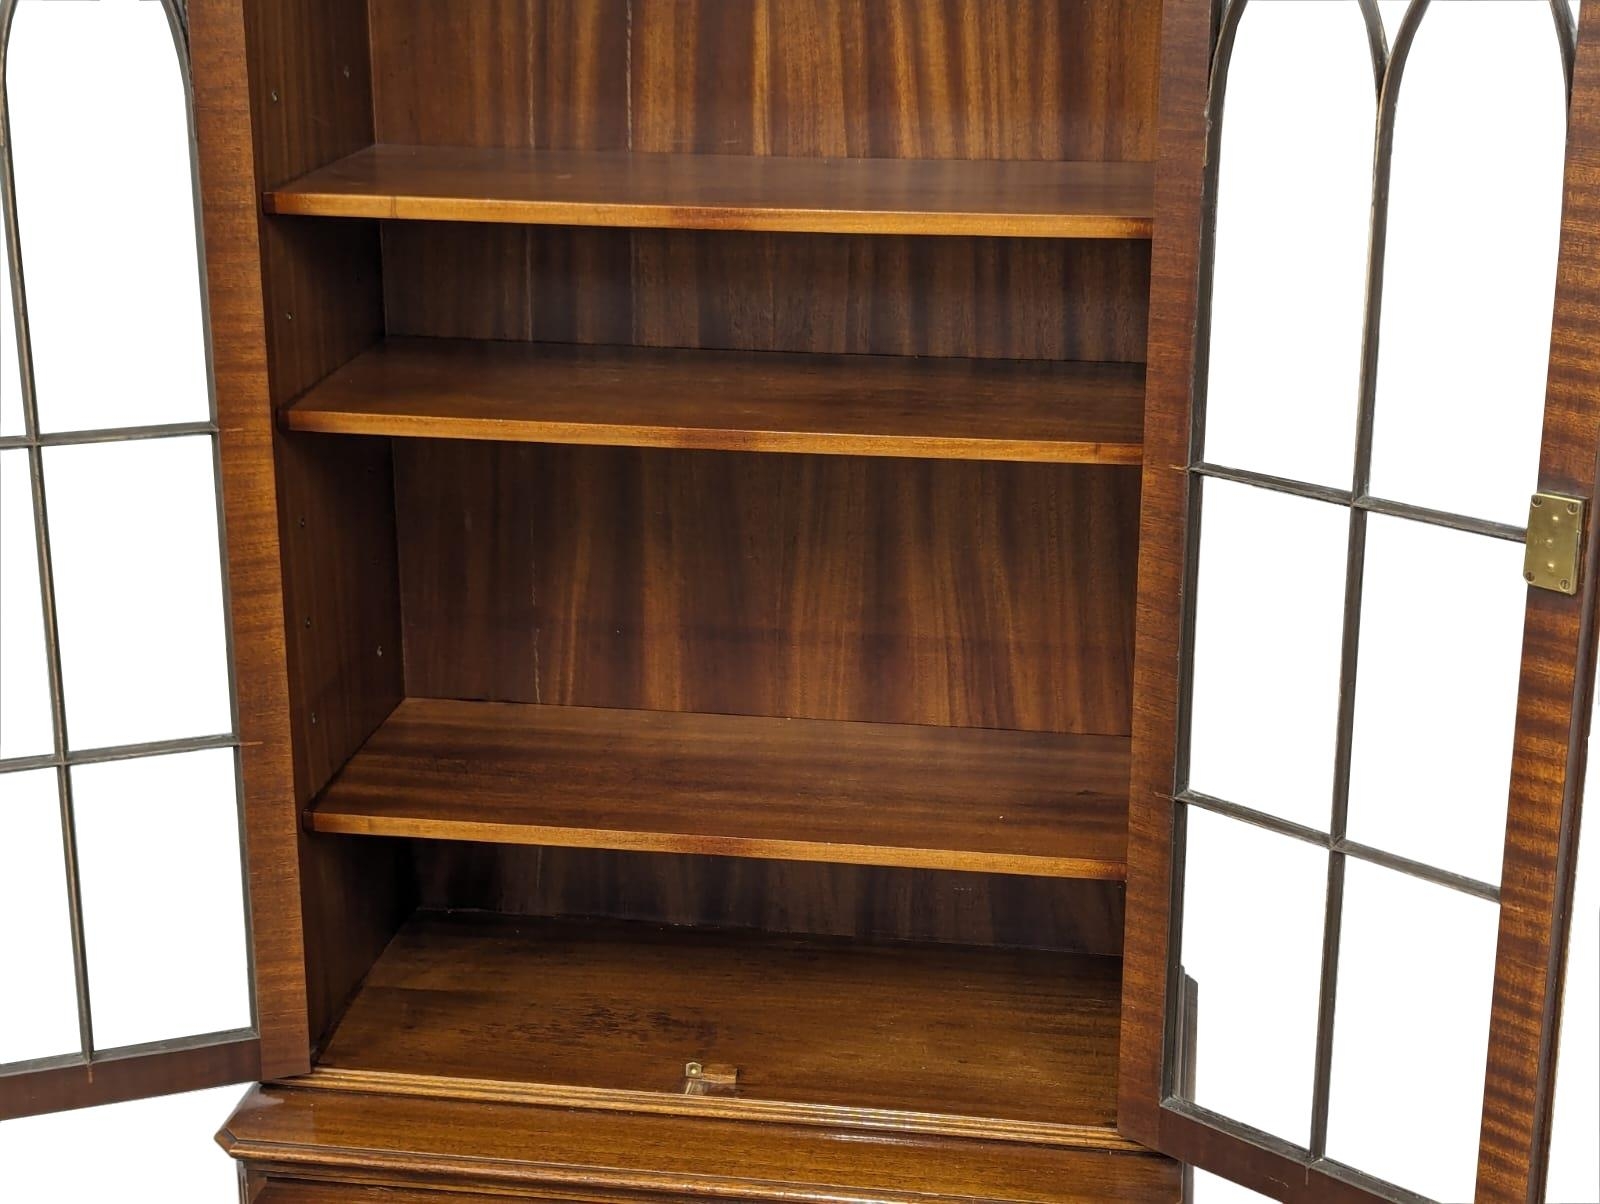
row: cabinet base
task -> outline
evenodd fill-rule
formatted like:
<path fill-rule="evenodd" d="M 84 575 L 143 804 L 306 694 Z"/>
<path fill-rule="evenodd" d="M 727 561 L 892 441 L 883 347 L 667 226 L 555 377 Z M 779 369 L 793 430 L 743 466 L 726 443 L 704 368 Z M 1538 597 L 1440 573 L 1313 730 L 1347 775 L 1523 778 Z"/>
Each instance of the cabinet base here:
<path fill-rule="evenodd" d="M 992 1204 L 1176 1204 L 1182 1192 L 1179 1165 L 1146 1153 L 1039 1146 L 1013 1142 L 504 1104 L 309 1090 L 286 1086 L 261 1086 L 248 1095 L 218 1138 L 243 1166 L 246 1204 L 469 1204 L 472 1200 L 517 1199 L 612 1204 L 696 1199 L 793 1204 L 928 1204 L 940 1200 Z"/>

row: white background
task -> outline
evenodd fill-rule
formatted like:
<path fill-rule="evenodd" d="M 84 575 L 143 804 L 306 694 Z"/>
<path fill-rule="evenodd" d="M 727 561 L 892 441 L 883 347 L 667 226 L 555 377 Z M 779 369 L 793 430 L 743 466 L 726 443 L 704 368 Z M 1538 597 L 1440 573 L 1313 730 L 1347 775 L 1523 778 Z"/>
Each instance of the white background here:
<path fill-rule="evenodd" d="M 1544 0 L 1441 0 L 1415 52 L 1397 141 L 1373 490 L 1387 497 L 1519 525 L 1533 483 L 1553 275 L 1560 151 L 1559 96 Z M 22 0 L 17 24 L 57 49 L 12 54 L 13 127 L 23 203 L 51 170 L 60 192 L 24 211 L 41 412 L 56 430 L 204 418 L 198 289 L 181 250 L 187 234 L 186 134 L 164 24 L 151 0 Z M 1371 174 L 1372 83 L 1349 0 L 1259 0 L 1241 32 L 1223 174 L 1207 458 L 1220 463 L 1347 488 L 1350 476 Z M 1351 836 L 1464 875 L 1497 882 L 1523 594 L 1517 545 L 1388 519 L 1371 523 L 1351 800 Z M 1342 509 L 1233 486 L 1208 486 L 1196 679 L 1194 787 L 1318 828 L 1327 824 L 1346 526 Z M 1453 1200 L 1475 1146 L 1495 918 L 1493 905 L 1361 865 L 1349 871 L 1331 1141 L 1345 1159 Z M 214 538 L 205 534 L 205 481 L 164 462 L 81 459 L 80 485 L 64 463 L 50 483 L 58 552 L 71 737 L 78 747 L 209 733 L 227 728 Z M 1186 967 L 1202 982 L 1201 1103 L 1300 1141 L 1307 1123 L 1326 859 L 1311 846 L 1207 816 L 1193 823 Z M 173 1023 L 224 1029 L 240 1020 L 242 943 L 230 903 L 226 788 L 211 780 L 184 796 L 216 822 L 206 849 L 172 849 L 168 884 L 217 908 L 190 908 L 119 876 L 116 855 L 143 825 L 110 826 L 88 895 L 103 895 L 100 948 L 125 950 L 151 922 L 164 933 L 160 996 L 108 969 L 92 984 L 107 1033 L 138 1041 Z M 233 1166 L 210 1139 L 241 1091 L 230 1089 L 0 1125 L 0 1199 L 74 1201 L 121 1195 L 129 1182 L 163 1182 L 166 1201 L 231 1200 Z M 1594 823 L 1590 825 L 1570 997 L 1585 1023 L 1568 1027 L 1551 1201 L 1600 1201 L 1596 885 Z M 48 749 L 36 648 L 11 620 L 0 628 L 0 757 Z M 55 988 L 0 992 L 0 1051 L 20 1032 L 51 1050 L 76 1037 L 59 955 L 27 947 Z M 18 963 L 20 907 L 60 896 L 51 865 L 12 848 L 0 851 L 0 967 Z M 15 475 L 0 484 L 0 614 L 24 614 L 37 585 L 15 568 L 32 547 Z M 16 433 L 15 353 L 0 324 L 0 433 Z M 95 198 L 101 173 L 139 180 L 112 216 Z M 72 331 L 90 326 L 115 340 L 84 356 Z M 117 932 L 118 906 L 143 898 L 145 922 Z M 1249 1195 L 1201 1175 L 1204 1204 Z M 1286 951 L 1263 972 L 1256 955 L 1264 935 Z M 224 951 L 201 966 L 171 960 L 194 948 Z M 84 278 L 83 263 L 117 261 L 122 273 Z M 1382 3 L 1391 38 L 1405 4 Z M 95 153 L 55 155 L 54 146 L 88 144 Z M 196 865 L 228 872 L 196 883 Z M 1486 145 L 1503 169 L 1482 171 Z M 51 98 L 24 111 L 23 94 Z"/>
<path fill-rule="evenodd" d="M 103 1200 L 158 1200 L 165 1204 L 227 1204 L 238 1199 L 235 1163 L 211 1138 L 244 1094 L 242 1085 L 62 1114 L 0 1123 L 0 1198 L 11 1204 L 83 1204 Z"/>

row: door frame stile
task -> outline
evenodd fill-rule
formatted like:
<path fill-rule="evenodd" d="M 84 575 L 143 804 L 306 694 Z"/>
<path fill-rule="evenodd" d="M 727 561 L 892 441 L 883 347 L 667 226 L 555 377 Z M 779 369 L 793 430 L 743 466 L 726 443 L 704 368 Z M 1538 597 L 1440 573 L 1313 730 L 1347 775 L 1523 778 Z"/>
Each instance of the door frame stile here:
<path fill-rule="evenodd" d="M 207 282 L 231 594 L 241 764 L 261 1078 L 271 1079 L 303 1073 L 310 1069 L 305 950 L 301 907 L 298 814 L 294 792 L 282 569 L 258 229 L 260 210 L 247 65 L 243 0 L 189 0 L 193 109 L 206 250 Z"/>
<path fill-rule="evenodd" d="M 1154 229 L 1152 255 L 1136 626 L 1123 987 L 1119 1068 L 1118 1127 L 1125 1135 L 1152 1147 L 1161 1146 L 1169 989 L 1169 926 L 1176 883 L 1173 879 L 1174 806 L 1170 796 L 1177 754 L 1177 697 L 1183 578 L 1188 535 L 1190 402 L 1197 342 L 1192 319 L 1198 309 L 1211 54 L 1220 3 L 1216 0 L 1166 0 L 1163 6 Z"/>
<path fill-rule="evenodd" d="M 1600 524 L 1591 519 L 1584 552 L 1585 576 L 1577 597 L 1531 587 L 1528 591 L 1501 894 L 1501 907 L 1476 1198 L 1479 1204 L 1537 1204 L 1542 1200 L 1548 1151 L 1560 993 L 1576 845 L 1578 798 L 1583 783 L 1595 661 L 1594 619 L 1600 592 Z M 1600 438 L 1600 288 L 1600 71 L 1600 7 L 1584 7 L 1572 84 L 1556 300 L 1538 481 L 1538 491 L 1595 499 Z"/>

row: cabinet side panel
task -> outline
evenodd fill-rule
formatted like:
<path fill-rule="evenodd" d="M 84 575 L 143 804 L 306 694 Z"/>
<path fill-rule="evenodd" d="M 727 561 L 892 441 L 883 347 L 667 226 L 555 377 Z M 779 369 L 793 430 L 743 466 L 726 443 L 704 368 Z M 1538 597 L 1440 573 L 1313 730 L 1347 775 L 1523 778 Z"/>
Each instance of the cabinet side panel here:
<path fill-rule="evenodd" d="M 297 779 L 302 799 L 317 791 L 399 699 L 399 674 L 374 655 L 383 636 L 396 639 L 392 523 L 387 494 L 388 456 L 381 444 L 353 440 L 319 441 L 280 434 L 277 454 Z M 370 83 L 365 67 L 366 5 L 358 0 L 292 0 L 285 4 L 251 0 L 245 6 L 258 181 L 298 174 L 371 142 Z M 376 228 L 366 223 L 335 223 L 266 217 L 260 219 L 262 278 L 271 400 L 275 409 L 375 342 L 383 332 L 381 275 Z"/>
<path fill-rule="evenodd" d="M 303 808 L 396 705 L 402 691 L 397 575 L 390 457 L 382 440 L 326 439 L 279 432 L 275 446 L 296 803 Z M 255 132 L 255 184 L 268 184 L 297 175 L 371 143 L 374 134 L 365 0 L 248 0 L 244 9 Z M 275 410 L 382 337 L 383 326 L 381 265 L 376 225 L 258 216 L 270 404 Z M 314 1042 L 330 1027 L 348 996 L 391 936 L 411 900 L 409 871 L 388 842 L 342 842 L 301 834 L 298 853 L 305 931 L 310 1035 Z"/>
<path fill-rule="evenodd" d="M 189 7 L 214 372 L 219 421 L 242 760 L 261 1073 L 269 1077 L 299 1073 L 310 1067 L 297 843 L 299 829 L 292 763 L 272 416 L 265 343 L 251 114 L 246 79 L 244 24 L 239 0 L 196 0 Z"/>
<path fill-rule="evenodd" d="M 460 443 L 405 440 L 395 448 L 408 693 L 417 696 L 1120 735 L 1128 734 L 1138 476 L 1132 469 Z"/>

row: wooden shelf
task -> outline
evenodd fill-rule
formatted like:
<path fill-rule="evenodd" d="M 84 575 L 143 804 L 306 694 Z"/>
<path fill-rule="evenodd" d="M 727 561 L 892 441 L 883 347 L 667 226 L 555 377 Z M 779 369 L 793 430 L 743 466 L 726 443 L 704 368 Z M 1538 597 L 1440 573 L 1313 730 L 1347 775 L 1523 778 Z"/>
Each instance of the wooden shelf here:
<path fill-rule="evenodd" d="M 332 781 L 306 818 L 320 832 L 702 854 L 1099 879 L 1125 878 L 1128 743 L 1127 738 L 419 699 L 407 699 Z"/>
<path fill-rule="evenodd" d="M 604 445 L 1076 463 L 1138 464 L 1142 454 L 1143 365 L 777 354 L 398 338 L 380 345 L 341 367 L 285 411 L 290 429 L 325 433 Z"/>
<path fill-rule="evenodd" d="M 877 234 L 1149 239 L 1153 223 L 1153 167 L 1150 163 L 790 158 L 759 156 L 453 148 L 383 145 L 369 147 L 265 193 L 268 213 L 333 217 L 556 225 Z"/>
<path fill-rule="evenodd" d="M 910 1131 L 976 1133 L 979 1121 L 990 1135 L 1121 1148 L 1115 1124 L 1120 977 L 1117 959 L 1054 952 L 780 936 L 602 921 L 527 919 L 472 913 L 421 912 L 406 923 L 374 966 L 321 1055 L 317 1072 L 326 1087 L 408 1090 L 444 1097 L 661 1111 L 815 1124 L 848 1122 Z M 690 1061 L 737 1071 L 704 1094 L 685 1094 L 685 1067 Z"/>

